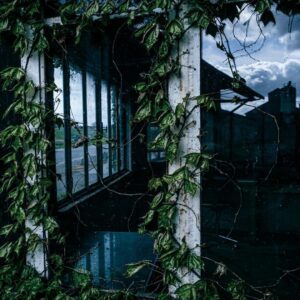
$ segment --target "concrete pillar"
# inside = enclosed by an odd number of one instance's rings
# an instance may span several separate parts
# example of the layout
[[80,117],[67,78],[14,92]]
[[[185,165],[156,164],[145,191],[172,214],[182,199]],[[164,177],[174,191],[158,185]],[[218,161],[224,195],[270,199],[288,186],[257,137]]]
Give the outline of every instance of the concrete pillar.
[[[181,67],[180,75],[172,75],[169,80],[168,92],[170,104],[174,109],[178,103],[181,103],[183,98],[189,93],[191,97],[200,95],[200,86],[201,38],[201,32],[199,28],[190,28],[184,35],[176,47],[174,47],[174,56],[179,55],[179,59]],[[201,253],[200,248],[201,239],[200,224],[200,188],[194,196],[181,194],[179,197],[178,215],[175,222],[176,230],[175,236],[179,242],[185,237],[187,245],[193,250],[195,254],[200,256]],[[201,125],[200,120],[200,108],[196,108],[187,120],[187,124],[193,121],[193,125],[188,127],[185,131],[179,145],[179,151],[178,156],[173,163],[169,165],[168,170],[169,174],[171,174],[180,167],[184,165],[183,156],[189,153],[196,152],[200,152],[200,129]],[[181,279],[183,283],[193,283],[200,278],[193,273],[182,269],[178,271],[178,275]],[[196,103],[196,101],[191,100],[187,107],[189,111]],[[181,15],[184,15],[188,4],[182,6]],[[188,25],[188,20],[184,20],[184,25],[187,29]],[[200,185],[200,174],[196,179]]]
[[[45,104],[45,65],[44,56],[36,53],[31,54],[30,52],[22,56],[21,63],[22,68],[27,68],[27,78],[33,81],[36,86],[43,87],[38,90],[33,101],[40,104]],[[41,276],[48,277],[47,258],[47,253],[46,249],[47,245],[47,233],[42,226],[36,226],[32,220],[28,218],[25,225],[28,228],[40,237],[41,242],[34,251],[28,252],[26,258],[27,264],[33,267]],[[36,153],[43,159],[45,159],[44,154],[42,153]],[[35,179],[28,178],[28,181],[33,183]],[[34,95],[28,95],[29,101]],[[32,128],[33,132],[36,128]],[[31,35],[30,31],[28,34]]]

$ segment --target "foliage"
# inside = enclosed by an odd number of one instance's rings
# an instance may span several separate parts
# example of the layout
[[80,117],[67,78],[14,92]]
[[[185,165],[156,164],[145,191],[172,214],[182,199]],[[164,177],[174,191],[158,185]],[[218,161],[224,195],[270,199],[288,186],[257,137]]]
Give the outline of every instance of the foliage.
[[[76,25],[74,40],[78,42],[84,30],[93,23],[93,19],[97,18],[103,26],[107,24],[111,15],[121,14],[126,15],[128,26],[133,26],[141,17],[145,19],[142,24],[134,33],[148,51],[153,52],[155,59],[143,81],[136,84],[135,89],[139,93],[138,102],[139,108],[135,116],[135,122],[156,122],[160,127],[161,131],[152,145],[163,149],[170,164],[178,157],[178,145],[188,125],[186,122],[191,111],[199,107],[206,109],[214,109],[214,101],[207,94],[192,98],[186,95],[173,111],[164,87],[169,75],[181,71],[177,56],[171,58],[171,51],[187,30],[180,12],[183,4],[179,1],[158,0],[152,1],[143,0],[135,4],[130,0],[123,1],[116,6],[114,1],[68,1],[58,7],[62,25],[54,27],[51,36],[45,34],[47,25],[44,21],[42,1],[36,0],[1,1],[0,8],[0,33],[2,39],[9,38],[17,55],[23,58],[22,67],[8,67],[0,73],[3,90],[14,92],[14,101],[4,114],[8,118],[13,116],[15,121],[0,132],[0,145],[7,150],[2,160],[5,165],[0,192],[5,194],[11,223],[3,227],[0,233],[8,240],[0,247],[0,258],[3,264],[0,271],[1,299],[79,299],[132,299],[136,297],[127,291],[121,291],[115,294],[106,294],[92,287],[88,274],[83,273],[74,275],[74,287],[63,286],[62,279],[64,264],[62,257],[54,253],[49,259],[50,277],[47,279],[26,264],[26,254],[31,253],[42,245],[48,249],[50,242],[60,244],[64,241],[54,217],[49,211],[51,182],[45,158],[46,153],[51,149],[51,140],[45,130],[45,126],[49,121],[61,124],[61,120],[37,100],[40,93],[50,93],[57,89],[55,85],[38,86],[28,75],[28,65],[32,55],[36,53],[47,53],[49,47],[69,24]],[[183,269],[199,274],[205,268],[202,259],[194,254],[193,249],[189,249],[184,239],[180,242],[174,238],[174,222],[178,209],[178,196],[181,192],[188,196],[196,193],[200,188],[195,179],[197,172],[204,172],[208,170],[212,157],[202,152],[191,153],[184,157],[185,164],[171,174],[150,180],[149,188],[157,192],[140,227],[141,232],[148,230],[150,224],[157,221],[157,229],[151,233],[155,239],[155,249],[159,255],[165,285],[175,286],[174,294],[181,299],[219,299],[218,293],[219,287],[213,282],[202,279],[192,284],[182,284],[176,270]],[[228,19],[232,22],[238,19],[243,2],[239,1],[192,0],[188,2],[187,16],[190,27],[198,27],[214,37],[220,36],[222,40],[215,45],[226,53],[228,62],[233,73],[235,89],[244,83],[235,66],[235,59],[226,40],[224,20]],[[257,14],[264,25],[276,21],[270,8],[273,4],[286,14],[294,14],[299,12],[299,1],[287,0],[253,0],[244,2],[254,7]],[[251,287],[239,280],[230,282],[226,289],[232,295],[232,299],[247,299],[246,290]],[[130,276],[150,264],[144,261],[130,265],[126,275]],[[35,229],[43,227],[47,232],[48,238],[41,237]],[[166,299],[172,296],[163,293],[157,298]],[[259,295],[263,300],[268,296],[261,290]],[[187,104],[193,102],[193,108],[189,110]],[[25,225],[30,220],[31,226]]]

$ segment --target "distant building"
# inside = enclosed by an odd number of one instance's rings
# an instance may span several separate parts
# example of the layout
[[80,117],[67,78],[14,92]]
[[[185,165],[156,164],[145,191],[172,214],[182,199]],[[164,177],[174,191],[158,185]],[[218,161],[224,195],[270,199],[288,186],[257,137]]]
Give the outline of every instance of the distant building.
[[288,114],[295,113],[296,109],[296,88],[291,85],[291,81],[290,80],[286,86],[282,88],[278,88],[272,91],[268,94],[269,100],[269,104],[268,102],[267,108],[272,108],[271,113],[277,113]]

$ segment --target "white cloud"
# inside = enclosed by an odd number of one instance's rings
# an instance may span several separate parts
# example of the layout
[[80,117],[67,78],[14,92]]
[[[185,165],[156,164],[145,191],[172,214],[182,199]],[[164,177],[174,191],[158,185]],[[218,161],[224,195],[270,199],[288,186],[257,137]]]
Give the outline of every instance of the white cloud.
[[239,67],[240,72],[242,76],[246,79],[248,85],[264,95],[276,88],[284,86],[288,81],[292,81],[293,85],[300,88],[300,77],[298,76],[300,71],[300,60],[293,59],[289,59],[284,62],[280,62],[268,61],[258,62],[248,65],[244,65]]
[[[271,91],[276,88],[280,88],[290,81],[298,88],[298,97],[300,98],[300,22],[299,15],[293,18],[292,28],[290,28],[291,20],[288,16],[274,10],[273,11],[276,21],[276,26],[270,24],[264,28],[264,34],[266,38],[262,48],[256,52],[261,44],[259,43],[249,48],[252,53],[253,59],[244,52],[237,52],[237,54],[245,54],[236,60],[237,66],[241,74],[246,80],[248,85],[262,94],[266,96]],[[204,39],[204,51],[203,55],[204,59],[222,71],[230,75],[230,71],[226,62],[226,58],[223,52],[216,47],[214,39],[205,37]],[[247,25],[242,25],[248,21],[249,28],[247,40],[248,44],[255,40],[259,33],[259,29],[254,15],[252,16],[253,11],[249,9],[245,9],[240,18],[240,23],[235,27],[236,37],[243,42],[246,32]],[[226,30],[229,35],[229,41],[233,51],[239,49],[240,45],[232,34],[233,26],[228,24]],[[289,29],[293,29],[290,33]]]

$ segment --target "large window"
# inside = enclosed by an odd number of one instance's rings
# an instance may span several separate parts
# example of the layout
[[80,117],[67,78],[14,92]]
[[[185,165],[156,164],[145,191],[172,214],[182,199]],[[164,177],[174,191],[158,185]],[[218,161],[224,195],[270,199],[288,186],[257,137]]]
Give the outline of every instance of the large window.
[[55,113],[63,119],[64,126],[55,126],[55,151],[57,182],[56,187],[58,200],[71,198],[103,184],[127,169],[126,130],[127,126],[124,126],[124,121],[127,117],[126,106],[121,100],[122,95],[118,81],[113,74],[113,69],[110,62],[110,44],[108,39],[96,43],[89,34],[78,46],[68,48],[68,54],[60,58],[57,54],[53,60],[53,71],[54,81],[59,90],[53,94]]

